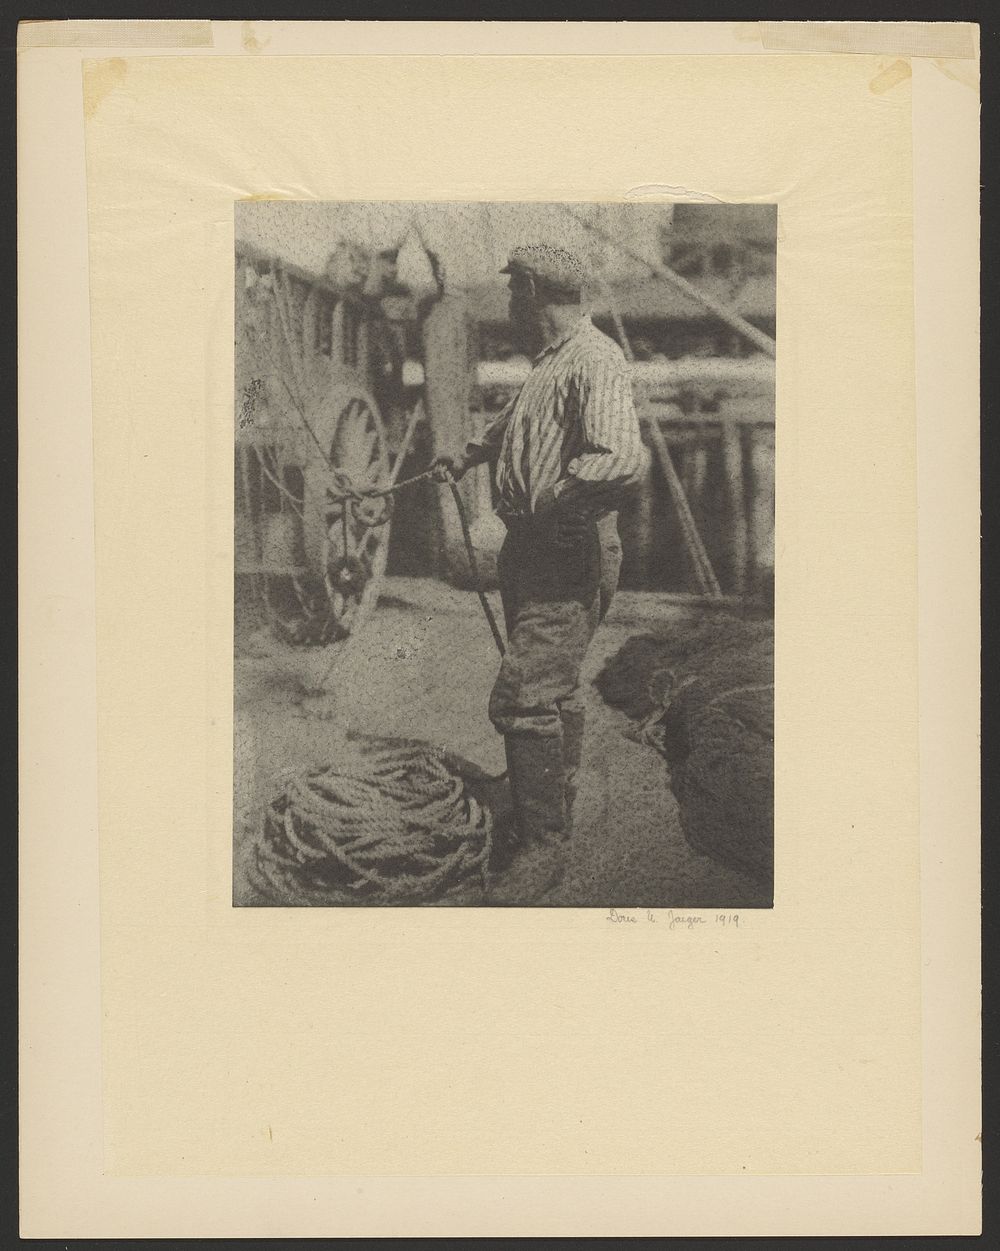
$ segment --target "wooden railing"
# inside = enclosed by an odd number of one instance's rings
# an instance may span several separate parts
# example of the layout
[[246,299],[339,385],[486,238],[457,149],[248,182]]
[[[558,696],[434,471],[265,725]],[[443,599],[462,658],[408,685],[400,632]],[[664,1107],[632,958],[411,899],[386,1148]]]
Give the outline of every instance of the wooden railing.
[[[758,596],[774,574],[774,486],[775,452],[774,423],[775,367],[772,359],[756,354],[743,358],[694,357],[669,361],[637,362],[630,365],[646,443],[652,451],[650,469],[631,505],[622,513],[621,522],[626,549],[628,582],[635,587],[662,587],[665,576],[678,595],[708,601],[719,598],[699,588],[696,571],[674,553],[688,542],[674,528],[676,522],[662,475],[670,470],[662,461],[665,450],[673,462],[726,603]],[[531,367],[524,361],[479,362],[475,375],[482,395],[501,397],[523,383]],[[408,362],[410,382],[417,386],[422,375],[417,362]]]

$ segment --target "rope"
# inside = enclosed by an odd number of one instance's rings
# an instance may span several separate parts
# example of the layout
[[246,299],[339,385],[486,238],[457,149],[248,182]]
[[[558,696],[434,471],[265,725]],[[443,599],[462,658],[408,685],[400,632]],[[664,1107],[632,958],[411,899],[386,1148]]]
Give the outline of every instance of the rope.
[[352,743],[349,754],[328,768],[290,776],[281,793],[267,806],[255,843],[256,886],[273,902],[296,905],[320,903],[419,904],[440,897],[444,892],[472,884],[485,891],[492,844],[491,814],[471,795],[443,752],[427,744],[381,744],[362,748]]
[[481,577],[468,523],[465,507],[456,483],[450,472],[445,471],[445,480],[450,488],[458,513],[471,571],[475,582],[477,594],[491,630],[496,645],[501,656],[505,655],[505,645],[494,614],[483,589]]
[[[392,483],[385,488],[368,490],[342,497],[356,503],[368,498],[389,498],[397,492],[419,482],[432,478],[445,481],[450,488],[458,513],[469,562],[479,600],[497,648],[502,657],[505,653],[505,645],[496,617],[485,593],[468,522],[466,509],[456,483],[450,472],[432,468],[407,479]],[[324,687],[339,658],[334,657],[316,685],[320,690]],[[388,514],[378,524],[383,524],[388,518]]]
[[366,488],[350,498],[361,498],[368,497],[381,498],[390,496],[401,490],[414,484],[431,478],[437,475],[438,470],[431,468],[409,478],[399,481],[384,488]]

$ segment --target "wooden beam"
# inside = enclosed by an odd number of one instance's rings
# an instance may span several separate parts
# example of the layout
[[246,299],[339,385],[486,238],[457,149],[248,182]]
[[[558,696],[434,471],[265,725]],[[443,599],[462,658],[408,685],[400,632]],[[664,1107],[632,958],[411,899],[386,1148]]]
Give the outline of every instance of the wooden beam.
[[[638,362],[630,359],[629,366],[633,382],[637,385],[649,387],[722,386],[773,396],[775,379],[774,363],[760,358],[688,357],[670,361]],[[530,372],[530,366],[524,359],[509,361],[480,361],[476,367],[476,378],[480,386],[516,386],[522,384]],[[417,379],[422,380],[418,362],[409,362],[409,377],[412,385],[418,385]]]
[[725,323],[730,326],[761,351],[772,358],[776,355],[775,340],[754,326],[733,309],[720,303],[667,266],[653,262],[626,245],[618,238],[594,224],[581,218],[567,205],[562,205],[566,212],[583,226],[613,245],[616,249],[645,266],[651,273],[669,283],[700,304]]
[[749,520],[754,578],[756,585],[760,588],[767,573],[773,575],[775,559],[774,542],[775,510],[775,437],[773,428],[752,430],[750,436],[751,478],[752,483],[750,516]]

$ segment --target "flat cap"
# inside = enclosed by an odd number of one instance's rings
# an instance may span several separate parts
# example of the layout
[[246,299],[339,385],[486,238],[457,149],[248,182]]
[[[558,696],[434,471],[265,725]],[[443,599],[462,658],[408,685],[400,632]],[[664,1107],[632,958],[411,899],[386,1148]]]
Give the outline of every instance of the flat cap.
[[518,272],[530,274],[546,287],[557,292],[578,293],[585,283],[585,272],[583,264],[577,256],[560,247],[543,243],[519,246],[511,252],[507,265],[499,272],[508,274]]

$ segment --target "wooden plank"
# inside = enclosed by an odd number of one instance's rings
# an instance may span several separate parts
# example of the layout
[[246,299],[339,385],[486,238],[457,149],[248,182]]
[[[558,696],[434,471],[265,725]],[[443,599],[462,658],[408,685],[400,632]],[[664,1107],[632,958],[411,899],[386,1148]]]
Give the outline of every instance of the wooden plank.
[[[425,398],[434,454],[462,452],[472,434],[470,407],[471,376],[471,349],[466,301],[462,294],[446,292],[432,305],[424,319],[422,333],[426,373]],[[452,577],[459,582],[466,582],[470,576],[464,542],[455,509],[447,492],[441,492],[440,521],[446,565]],[[468,475],[459,485],[463,500],[473,520],[476,516],[476,485],[473,475]]]
[[773,404],[768,400],[755,402],[744,397],[734,397],[719,403],[718,410],[709,412],[698,410],[686,413],[674,402],[654,398],[645,400],[641,417],[655,418],[663,425],[689,425],[708,428],[717,427],[728,421],[747,426],[774,426]]
[[[629,361],[629,368],[634,384],[645,387],[725,386],[751,393],[773,396],[775,381],[774,364],[759,358],[689,357],[672,361],[652,362]],[[476,367],[476,380],[481,387],[521,385],[530,373],[530,365],[524,358],[510,361],[480,361]],[[418,362],[411,362],[411,378],[417,378]]]
[[236,256],[254,265],[270,271],[277,266],[291,277],[299,281],[313,286],[334,296],[339,300],[343,295],[343,291],[324,277],[280,258],[244,241],[237,241],[235,247]]
[[688,448],[693,446],[707,451],[710,445],[714,445],[721,439],[722,433],[721,428],[712,428],[692,429],[675,427],[664,424],[660,428],[667,445]]

